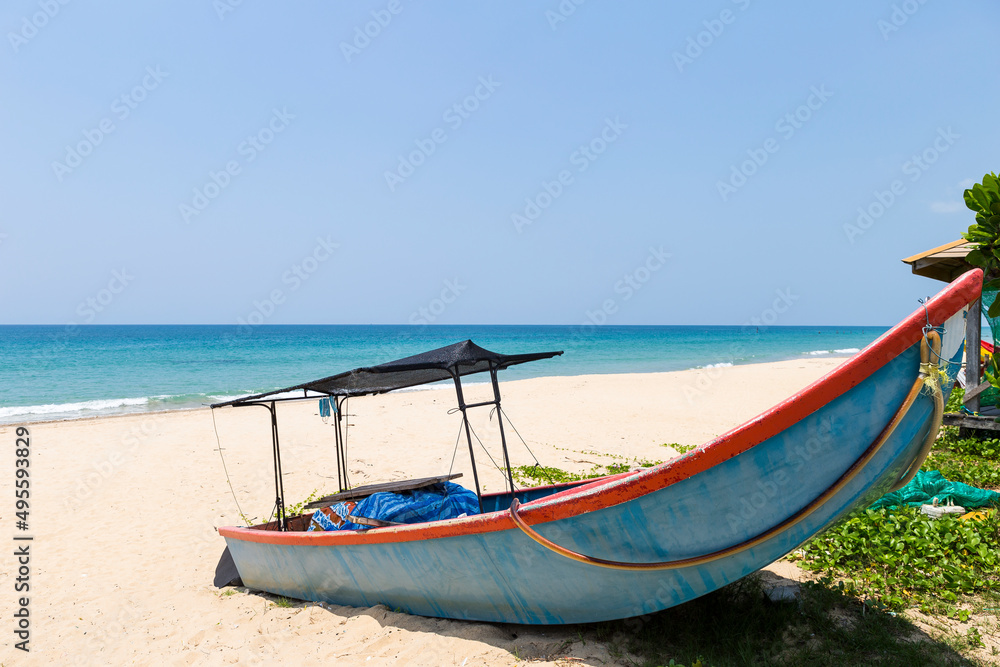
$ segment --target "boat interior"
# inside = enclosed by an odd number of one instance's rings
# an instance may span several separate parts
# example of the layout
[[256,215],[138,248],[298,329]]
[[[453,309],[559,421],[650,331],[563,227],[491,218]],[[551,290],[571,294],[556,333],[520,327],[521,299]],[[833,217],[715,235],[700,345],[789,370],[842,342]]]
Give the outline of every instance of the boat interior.
[[[563,492],[577,489],[583,486],[597,482],[601,482],[631,473],[625,473],[608,477],[594,478],[518,490],[513,494],[509,491],[481,495],[482,514],[504,511],[509,509],[515,496],[521,505],[535,500],[552,496]],[[286,530],[302,532],[308,530],[313,512],[307,512],[287,518]],[[277,520],[250,527],[255,530],[280,531],[281,527]],[[362,530],[380,527],[374,526]],[[354,496],[358,499],[364,496]]]

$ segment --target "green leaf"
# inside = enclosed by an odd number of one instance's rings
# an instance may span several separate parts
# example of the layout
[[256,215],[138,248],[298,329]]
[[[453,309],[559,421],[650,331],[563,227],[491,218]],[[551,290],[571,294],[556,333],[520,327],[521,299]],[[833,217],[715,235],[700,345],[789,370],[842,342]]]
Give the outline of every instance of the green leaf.
[[989,195],[980,184],[975,184],[972,189],[972,195],[975,200],[980,206],[979,210],[988,211],[991,203]]
[[1000,183],[994,175],[990,174],[985,174],[982,180],[983,187],[995,194],[1000,194]]
[[983,287],[984,290],[1000,290],[1000,277],[989,281],[984,284]]
[[963,194],[963,197],[967,207],[969,209],[977,212],[982,210],[982,208],[978,202],[973,198],[972,191],[971,189],[966,189]]
[[974,266],[984,268],[987,266],[987,260],[982,251],[978,249],[973,249],[966,257],[966,261]]
[[992,318],[1000,316],[1000,299],[996,299],[990,307],[987,313],[988,317]]
[[1000,182],[994,174],[986,174],[983,178],[982,183],[984,189],[993,192],[1000,192]]

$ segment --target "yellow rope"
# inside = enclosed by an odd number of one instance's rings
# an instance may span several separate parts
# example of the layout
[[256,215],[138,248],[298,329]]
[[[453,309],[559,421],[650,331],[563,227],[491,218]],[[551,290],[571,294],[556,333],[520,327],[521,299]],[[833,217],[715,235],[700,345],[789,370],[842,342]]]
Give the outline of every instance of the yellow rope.
[[[853,465],[829,488],[809,504],[787,519],[761,534],[739,544],[705,555],[672,561],[641,563],[613,561],[584,555],[556,544],[541,535],[527,524],[518,514],[520,503],[515,496],[508,511],[515,525],[534,541],[556,553],[572,560],[604,568],[631,571],[655,571],[676,569],[704,564],[750,549],[768,540],[779,533],[798,524],[846,486],[876,454],[896,429],[924,388],[930,373],[925,373],[925,368],[930,364],[928,340],[936,344],[935,355],[939,358],[941,343],[940,336],[934,331],[929,331],[921,342],[921,364],[920,371],[906,398],[886,428]],[[932,393],[935,403],[930,432],[920,451],[900,480],[893,488],[894,490],[907,483],[919,469],[936,437],[940,426],[944,407],[943,396],[939,385],[937,391]]]
[[[923,378],[923,385],[928,388],[934,403],[934,409],[929,432],[920,450],[908,469],[904,472],[900,479],[890,488],[890,492],[896,491],[907,485],[917,473],[930,451],[938,435],[943,419],[945,405],[942,388],[942,377],[947,378],[946,374],[940,366],[941,339],[939,334],[935,331],[928,331],[921,343],[921,357],[920,374]],[[930,361],[930,351],[934,354],[935,361]]]

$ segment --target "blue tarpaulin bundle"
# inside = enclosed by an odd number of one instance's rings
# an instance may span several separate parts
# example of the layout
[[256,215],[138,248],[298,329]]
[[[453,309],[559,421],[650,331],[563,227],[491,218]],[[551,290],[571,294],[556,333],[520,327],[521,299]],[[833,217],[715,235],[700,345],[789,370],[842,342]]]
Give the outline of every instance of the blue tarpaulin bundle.
[[462,515],[474,515],[479,513],[479,502],[475,493],[455,483],[445,482],[432,486],[399,493],[379,492],[357,502],[349,501],[320,509],[314,513],[308,530],[355,530],[369,527],[356,524],[347,520],[347,516],[351,515],[395,523],[415,523],[456,518]]
[[897,491],[886,494],[872,505],[870,509],[894,508],[903,506],[918,507],[924,504],[933,504],[933,500],[937,499],[939,505],[955,504],[970,510],[991,505],[1000,506],[1000,493],[977,488],[963,483],[949,481],[938,470],[933,471],[919,471],[907,485]]

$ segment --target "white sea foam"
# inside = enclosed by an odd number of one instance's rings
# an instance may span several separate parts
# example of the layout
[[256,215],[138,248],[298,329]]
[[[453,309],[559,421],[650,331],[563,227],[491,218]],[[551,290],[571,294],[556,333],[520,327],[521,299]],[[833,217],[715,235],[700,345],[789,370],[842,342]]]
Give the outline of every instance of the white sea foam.
[[253,392],[248,392],[238,395],[213,395],[215,394],[206,395],[206,401],[213,404],[216,403],[228,402],[251,394]]
[[[265,392],[261,390],[248,390],[243,393],[234,395],[206,395],[205,404],[214,403],[222,403],[231,401],[251,395]],[[430,384],[402,388],[394,391],[394,393],[431,390],[444,388],[450,388],[454,386],[450,379]],[[304,400],[325,398],[317,394],[312,394],[304,399],[301,390],[297,390],[267,396],[267,400],[272,399],[297,399]],[[462,381],[463,388],[474,388],[480,386],[491,386],[490,382],[476,382]]]
[[721,362],[704,366],[704,368],[718,368],[729,367],[733,366],[733,363],[729,362]]
[[816,356],[821,355],[847,354],[851,354],[859,352],[860,348],[843,348],[845,349],[823,350],[816,350],[803,353],[803,354]]
[[[226,402],[259,392],[248,390],[239,394],[189,394],[177,395],[165,394],[148,397],[95,400],[69,403],[6,407],[0,408],[0,423],[9,423],[37,421],[52,419],[76,419],[101,415],[197,408],[211,404]],[[275,398],[301,398],[301,392],[287,392],[273,396]]]
[[[255,395],[268,392],[258,390],[250,391],[237,395],[206,395],[206,397],[211,403],[224,402],[246,397],[251,395]],[[301,390],[277,393],[268,395],[266,399],[285,399],[294,398],[303,399],[303,394]],[[308,398],[319,398],[320,396],[316,395],[312,395]]]
[[20,406],[0,408],[0,420],[26,415],[46,415],[105,411],[120,407],[147,405],[149,398],[132,398],[97,400],[60,404],[49,404],[30,406]]

